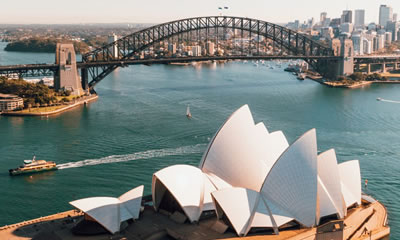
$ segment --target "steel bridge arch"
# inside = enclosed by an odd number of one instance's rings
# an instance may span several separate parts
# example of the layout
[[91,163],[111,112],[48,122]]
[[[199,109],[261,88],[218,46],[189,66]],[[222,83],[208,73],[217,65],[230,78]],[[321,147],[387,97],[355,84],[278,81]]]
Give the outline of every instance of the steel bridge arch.
[[[88,77],[89,72],[91,79],[88,87],[92,87],[121,65],[116,63],[132,58],[136,54],[155,44],[164,40],[175,36],[193,31],[207,29],[215,29],[218,31],[219,28],[246,31],[270,39],[293,55],[301,57],[312,56],[335,56],[332,49],[318,41],[313,40],[308,36],[278,25],[264,21],[250,18],[227,16],[210,16],[206,17],[197,17],[178,20],[156,25],[136,32],[121,38],[114,42],[83,55],[81,60],[85,63],[108,62],[116,62],[115,66],[111,64],[104,66],[89,67],[83,70],[82,76]],[[118,58],[113,57],[112,50],[116,46],[118,53]],[[311,65],[315,66],[314,60],[307,60]]]

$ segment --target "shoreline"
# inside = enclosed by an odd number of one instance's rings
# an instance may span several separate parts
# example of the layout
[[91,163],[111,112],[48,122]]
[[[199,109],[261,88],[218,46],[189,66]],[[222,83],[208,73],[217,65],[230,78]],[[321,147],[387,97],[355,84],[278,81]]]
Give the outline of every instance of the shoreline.
[[93,101],[98,99],[98,95],[97,94],[93,94],[81,100],[77,101],[72,104],[66,105],[66,106],[56,110],[45,112],[47,111],[39,112],[23,112],[19,111],[15,112],[5,112],[1,113],[1,115],[6,116],[16,116],[20,117],[33,116],[46,116],[58,114],[74,108],[81,105],[86,104]]

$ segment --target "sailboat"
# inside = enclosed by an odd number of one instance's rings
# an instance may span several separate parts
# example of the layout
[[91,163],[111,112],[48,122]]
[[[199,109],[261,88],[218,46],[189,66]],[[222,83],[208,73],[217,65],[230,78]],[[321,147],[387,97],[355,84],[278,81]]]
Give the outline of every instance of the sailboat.
[[189,120],[190,119],[192,118],[192,115],[190,111],[190,107],[188,106],[187,105],[186,116]]

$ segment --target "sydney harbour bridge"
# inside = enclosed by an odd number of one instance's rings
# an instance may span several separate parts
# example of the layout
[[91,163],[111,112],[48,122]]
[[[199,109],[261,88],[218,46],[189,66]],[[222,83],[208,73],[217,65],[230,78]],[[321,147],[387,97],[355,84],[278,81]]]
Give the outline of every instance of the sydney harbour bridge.
[[[31,64],[7,66],[0,66],[0,76],[17,76],[21,78],[27,77],[50,76],[61,78],[71,77],[65,72],[75,68],[79,74],[83,90],[91,89],[98,83],[117,68],[137,64],[163,64],[177,62],[187,62],[209,60],[242,60],[263,59],[267,60],[282,59],[301,59],[307,62],[313,70],[328,79],[335,79],[339,76],[353,71],[355,64],[383,63],[384,67],[387,62],[393,64],[397,68],[400,58],[352,57],[352,46],[341,43],[327,45],[326,43],[314,40],[309,36],[272,23],[260,20],[240,17],[222,16],[212,16],[208,17],[197,17],[173,21],[153,26],[136,32],[82,55],[82,61],[77,61],[74,53],[68,55],[67,59],[61,60],[56,52],[56,62],[52,64]],[[263,42],[256,41],[256,52],[246,51],[242,45],[241,49],[232,53],[219,55],[187,56],[171,56],[140,58],[142,52],[164,41],[190,41],[205,42],[213,40],[218,46],[221,36],[228,31],[232,31],[236,38],[244,39],[244,33],[250,39],[257,39],[264,38],[272,42],[275,48],[280,49],[270,54],[261,54],[258,50]],[[72,51],[67,49],[59,49],[56,51]]]

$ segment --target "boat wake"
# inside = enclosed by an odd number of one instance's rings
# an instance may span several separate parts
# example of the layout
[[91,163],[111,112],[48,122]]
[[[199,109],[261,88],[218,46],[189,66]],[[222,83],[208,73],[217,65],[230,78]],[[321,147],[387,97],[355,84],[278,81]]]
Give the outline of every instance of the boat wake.
[[385,102],[394,103],[400,104],[400,101],[388,100],[380,98],[379,101]]
[[196,144],[198,145],[185,146],[177,148],[155,149],[131,154],[119,155],[113,155],[97,159],[90,159],[74,162],[65,163],[57,165],[59,170],[60,169],[76,168],[80,167],[98,165],[103,164],[123,162],[131,161],[135,160],[148,159],[159,157],[185,155],[203,152],[206,144]]

